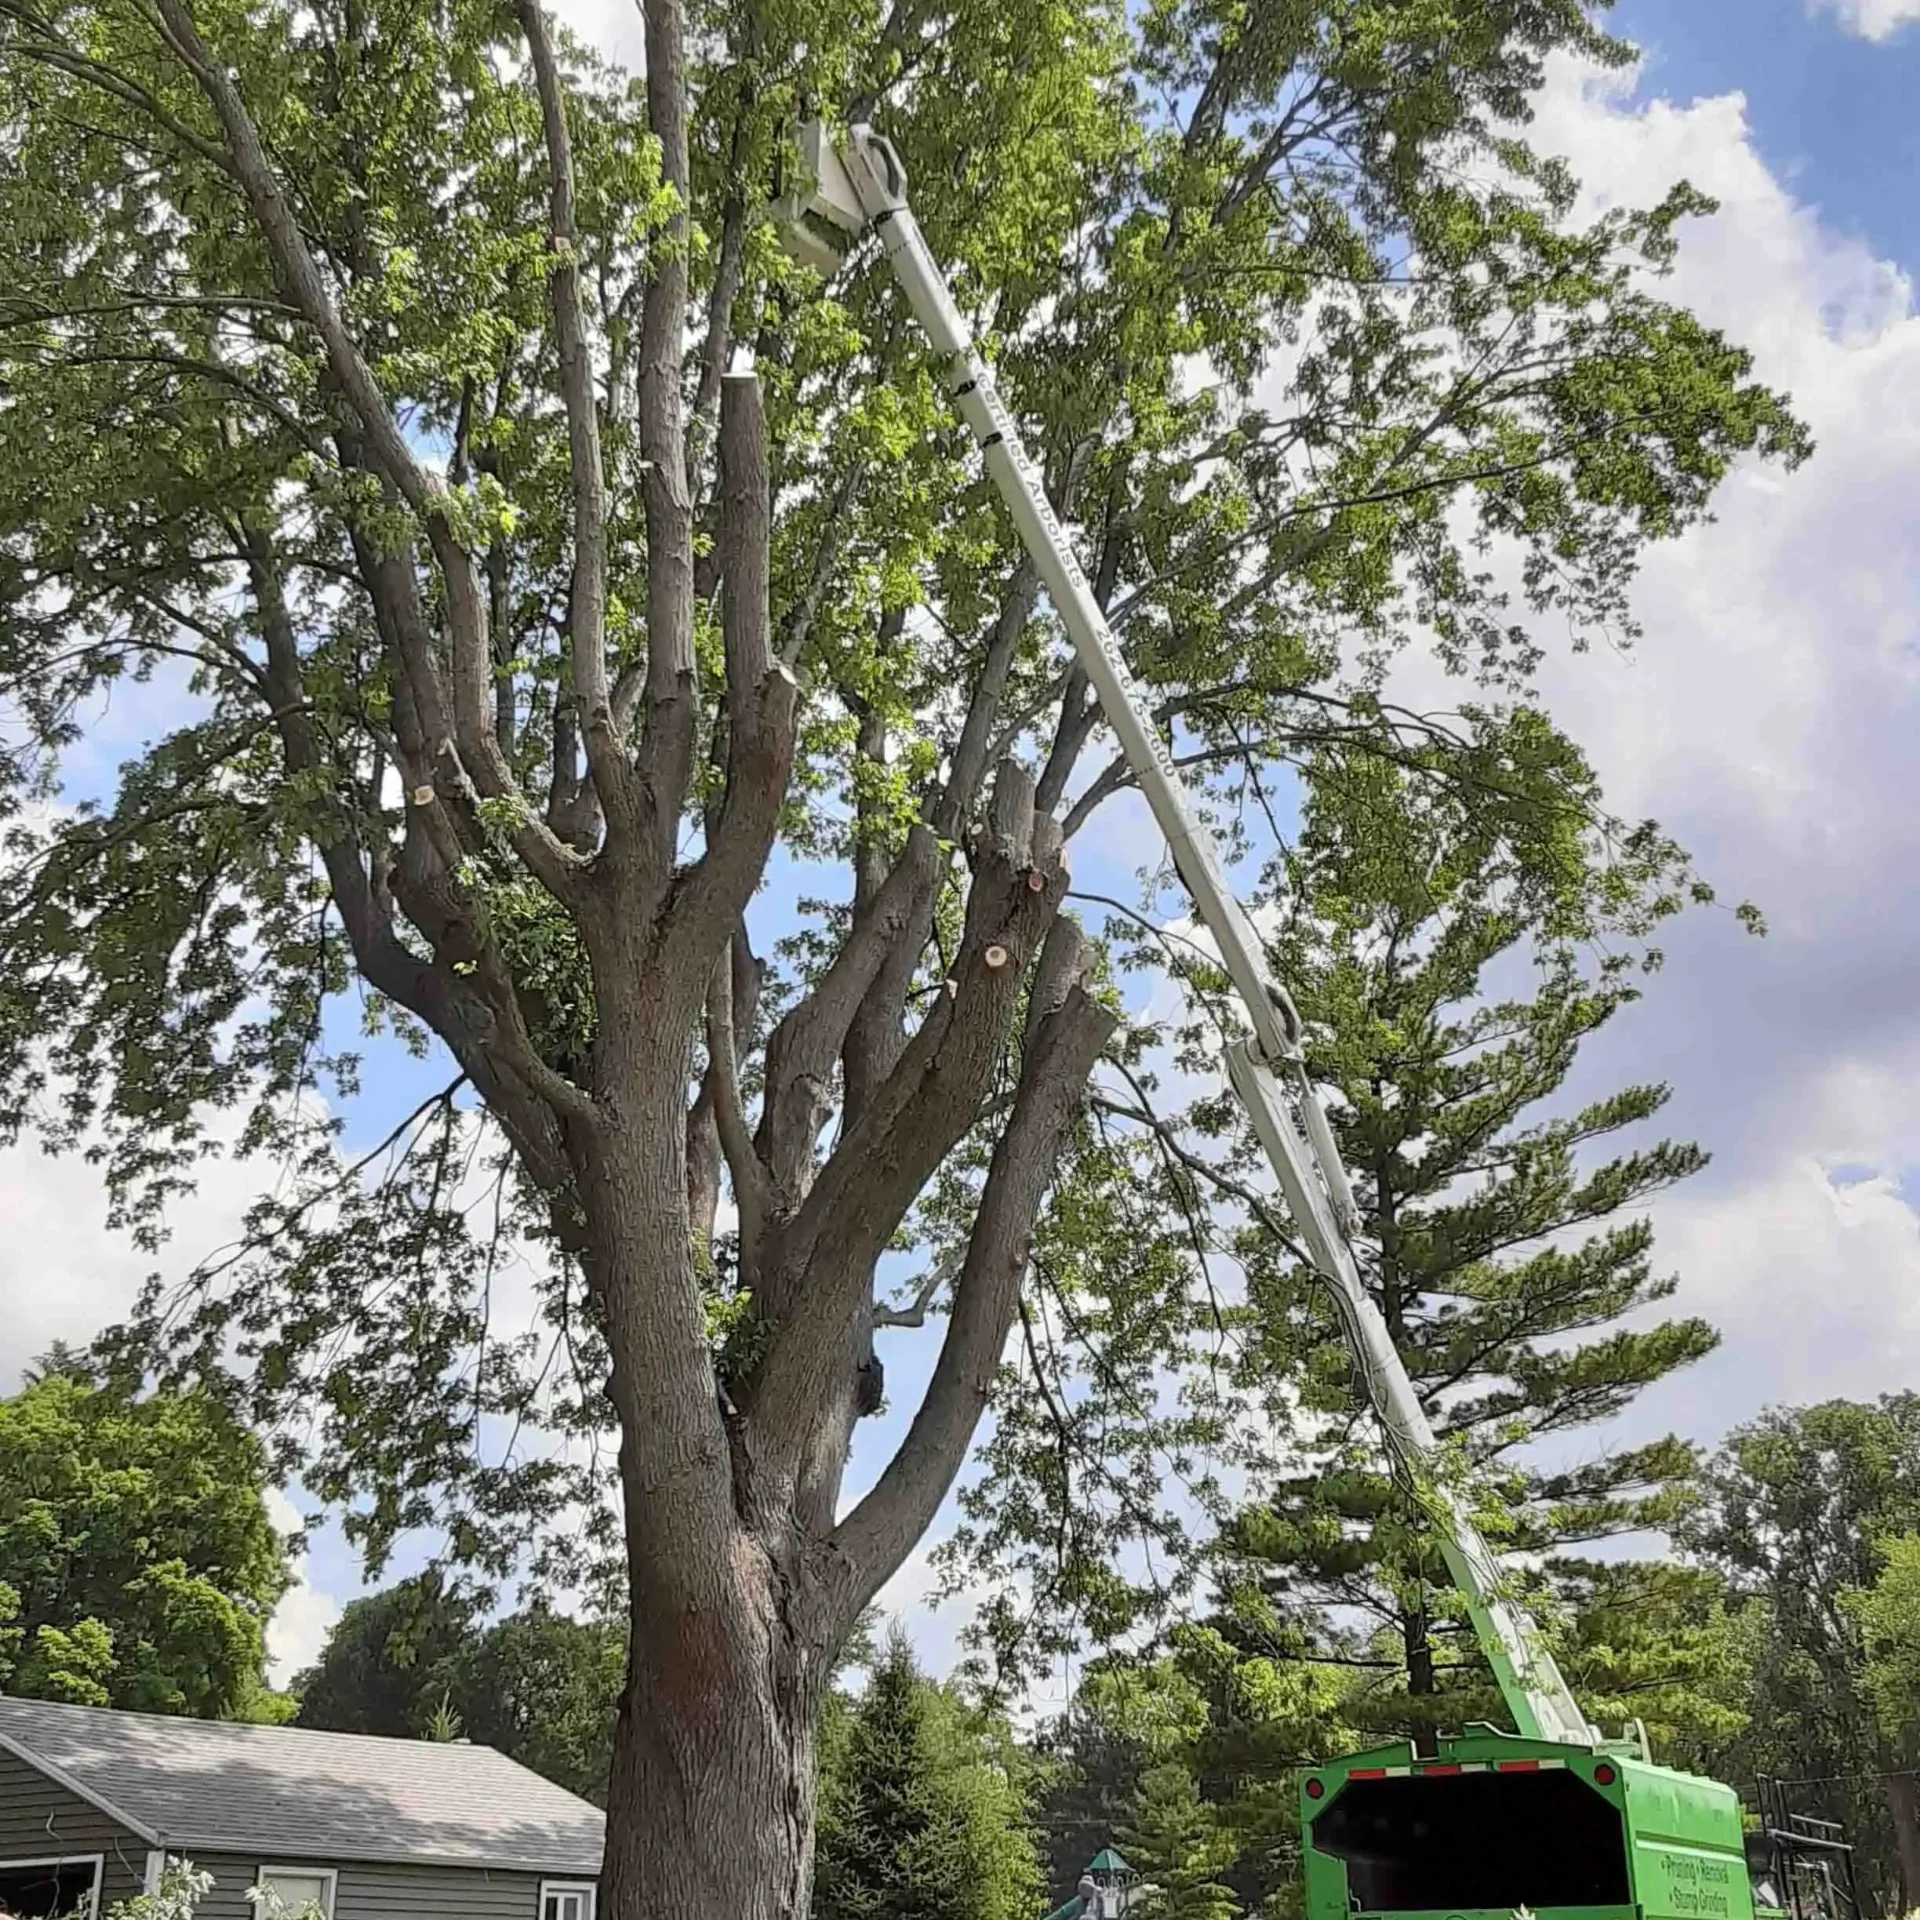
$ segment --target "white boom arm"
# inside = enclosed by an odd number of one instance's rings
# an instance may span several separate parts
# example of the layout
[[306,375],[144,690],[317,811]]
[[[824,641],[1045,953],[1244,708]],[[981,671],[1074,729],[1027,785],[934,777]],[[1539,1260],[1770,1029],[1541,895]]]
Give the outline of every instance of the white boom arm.
[[1380,1312],[1361,1278],[1350,1237],[1358,1221],[1353,1198],[1321,1101],[1304,1068],[1300,1018],[1288,994],[1267,972],[1262,943],[1227,883],[1206,828],[1193,816],[1172,758],[1150,721],[1125,662],[1002,400],[907,203],[904,170],[888,141],[861,125],[840,146],[817,121],[801,131],[800,166],[812,184],[776,208],[795,256],[831,274],[865,228],[874,227],[918,321],[950,369],[954,404],[971,431],[1172,852],[1177,869],[1245,1006],[1254,1034],[1227,1049],[1228,1073],[1281,1183],[1288,1208],[1313,1265],[1332,1295],[1394,1461],[1431,1504],[1449,1572],[1462,1594],[1520,1734],[1589,1745],[1599,1742],[1529,1616],[1502,1593],[1498,1563],[1455,1493],[1434,1480],[1437,1441]]

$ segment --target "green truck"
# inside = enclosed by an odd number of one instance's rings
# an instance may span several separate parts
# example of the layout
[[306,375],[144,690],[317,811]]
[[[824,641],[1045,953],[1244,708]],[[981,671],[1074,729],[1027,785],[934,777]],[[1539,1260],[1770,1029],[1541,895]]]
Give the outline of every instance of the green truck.
[[1763,1791],[1759,1826],[1749,1827],[1732,1787],[1674,1770],[1612,1745],[1587,1746],[1516,1736],[1484,1726],[1438,1740],[1428,1755],[1401,1741],[1343,1757],[1305,1772],[1298,1787],[1306,1920],[1510,1920],[1518,1912],[1543,1920],[1838,1920],[1858,1911],[1849,1873],[1850,1851],[1831,1825],[1792,1816]]

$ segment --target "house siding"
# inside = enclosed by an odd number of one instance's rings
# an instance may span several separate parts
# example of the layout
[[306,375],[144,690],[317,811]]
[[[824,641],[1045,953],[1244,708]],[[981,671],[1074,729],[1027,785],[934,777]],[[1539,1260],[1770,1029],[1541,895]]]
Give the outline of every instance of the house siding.
[[194,1855],[194,1865],[214,1876],[214,1886],[197,1911],[195,1920],[255,1920],[247,1894],[265,1864],[330,1868],[337,1873],[334,1920],[539,1920],[539,1892],[542,1876],[429,1865],[371,1865],[337,1861],[321,1855],[287,1852],[268,1860],[237,1856]]
[[341,1866],[334,1920],[538,1920],[539,1878],[480,1870],[425,1867]]
[[13,1754],[0,1749],[0,1861],[96,1854],[103,1855],[102,1908],[140,1891],[145,1871],[146,1843],[89,1802],[70,1792]]

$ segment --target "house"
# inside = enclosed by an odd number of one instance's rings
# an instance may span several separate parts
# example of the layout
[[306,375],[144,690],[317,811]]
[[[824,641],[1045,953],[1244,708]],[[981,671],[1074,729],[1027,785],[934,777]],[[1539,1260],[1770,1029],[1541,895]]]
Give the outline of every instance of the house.
[[488,1748],[139,1715],[12,1698],[0,1698],[0,1907],[32,1920],[71,1915],[98,1920],[112,1904],[156,1883],[166,1857],[184,1857],[215,1877],[198,1920],[256,1920],[248,1889],[270,1884],[290,1913],[315,1900],[330,1920],[593,1920],[605,1825],[601,1811]]

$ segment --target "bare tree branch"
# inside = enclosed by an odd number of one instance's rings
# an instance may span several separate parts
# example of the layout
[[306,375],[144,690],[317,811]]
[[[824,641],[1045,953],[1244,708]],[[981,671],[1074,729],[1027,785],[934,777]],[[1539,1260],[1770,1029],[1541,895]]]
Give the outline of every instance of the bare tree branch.
[[956,1276],[961,1262],[955,1261],[938,1264],[925,1275],[909,1306],[902,1308],[876,1306],[872,1315],[872,1326],[877,1329],[914,1329],[924,1326],[933,1301],[942,1287]]
[[836,483],[823,518],[823,530],[808,585],[800,599],[790,606],[782,622],[780,656],[789,669],[796,669],[810,639],[824,592],[839,558],[865,474],[864,466],[856,463]]
[[771,654],[769,596],[771,508],[768,486],[766,425],[758,379],[731,374],[723,384],[720,436],[721,508],[719,535],[727,726],[726,794],[709,827],[706,851],[683,883],[670,911],[668,939],[676,950],[693,952],[704,970],[757,886],[772,846],[791,776],[797,697],[795,680]]
[[1058,857],[1057,829],[1036,839],[1031,782],[1015,764],[1005,763],[996,782],[992,814],[976,835],[977,864],[955,973],[864,1115],[845,1132],[796,1215],[771,1236],[762,1286],[768,1319],[778,1329],[753,1383],[755,1409],[774,1449],[797,1445],[812,1423],[821,1387],[848,1318],[870,1295],[872,1267],[937,1165],[977,1119],[1009,1037],[1011,1019],[1031,959],[1051,924],[1067,882]]
[[[709,300],[707,333],[701,350],[700,375],[689,425],[688,460],[690,488],[698,485],[700,463],[717,414],[723,377],[732,347],[732,310],[739,293],[744,261],[745,207],[736,183],[724,208],[714,285]],[[741,127],[736,121],[733,164],[737,167]]]
[[946,838],[954,837],[978,793],[988,768],[987,755],[1016,646],[1037,604],[1040,583],[1037,569],[1029,558],[1022,557],[1003,592],[997,616],[970,699],[962,733],[951,760],[949,776],[931,817],[935,830]]
[[803,1198],[812,1173],[814,1149],[830,1108],[834,1065],[865,996],[887,961],[921,923],[941,871],[938,838],[928,827],[915,827],[901,856],[874,899],[857,912],[847,939],[814,990],[781,1019],[766,1050],[766,1088],[757,1140],[759,1153],[769,1169],[781,1206],[791,1209]]
[[640,763],[646,810],[646,873],[655,885],[669,872],[692,771],[697,711],[693,641],[693,517],[682,422],[681,366],[686,322],[691,193],[685,90],[683,9],[680,0],[642,0],[648,124],[659,145],[663,188],[676,196],[676,210],[655,238],[641,320],[638,427],[647,546],[647,669]]
[[707,1004],[708,1070],[713,1115],[739,1209],[742,1283],[751,1288],[762,1242],[767,1208],[767,1180],[748,1131],[741,1100],[734,1019],[736,992],[733,979],[734,942],[724,944],[709,985]]

